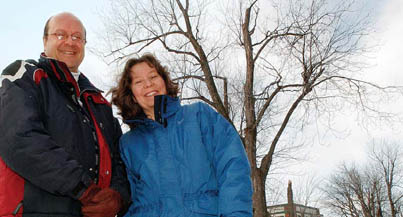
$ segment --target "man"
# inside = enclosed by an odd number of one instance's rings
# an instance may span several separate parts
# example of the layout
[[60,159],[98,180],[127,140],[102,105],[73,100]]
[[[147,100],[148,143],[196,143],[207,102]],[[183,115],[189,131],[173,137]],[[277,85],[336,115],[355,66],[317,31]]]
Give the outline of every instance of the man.
[[122,132],[119,123],[113,116],[111,107],[101,94],[78,69],[85,55],[86,31],[80,20],[72,14],[64,12],[52,17],[47,21],[43,35],[44,50],[38,62],[31,60],[14,62],[5,69],[2,74],[3,80],[0,93],[0,216],[64,217],[83,216],[111,217],[123,212],[129,197],[128,184],[123,164],[119,156],[117,144]]

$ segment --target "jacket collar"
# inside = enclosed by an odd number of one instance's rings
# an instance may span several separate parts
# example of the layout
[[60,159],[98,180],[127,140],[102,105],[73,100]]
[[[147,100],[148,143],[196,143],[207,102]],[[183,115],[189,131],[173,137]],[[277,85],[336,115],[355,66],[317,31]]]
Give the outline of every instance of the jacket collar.
[[41,53],[39,60],[39,67],[45,69],[46,73],[52,72],[53,74],[59,81],[64,82],[74,83],[76,81],[65,63],[52,58],[46,56],[45,53]]
[[[159,95],[154,97],[154,106],[155,122],[162,124],[165,128],[167,125],[167,118],[171,116],[177,112],[179,110],[180,106],[180,101],[178,97],[173,97],[166,95]],[[145,114],[143,112],[139,114],[138,114],[136,118],[133,120],[127,120],[123,122],[128,123],[134,123],[137,125],[148,125],[152,123],[153,122],[152,120],[147,118]]]
[[39,67],[42,68],[48,73],[52,75],[59,81],[62,83],[67,83],[73,86],[74,87],[76,96],[79,97],[83,92],[88,91],[102,92],[102,91],[96,88],[88,79],[88,78],[81,73],[79,78],[78,83],[77,83],[72,74],[65,63],[52,58],[46,57],[45,53],[41,53],[39,60]]
[[79,79],[78,80],[78,84],[81,90],[81,94],[88,91],[95,92],[97,92],[102,93],[103,91],[95,87],[83,73],[80,73]]

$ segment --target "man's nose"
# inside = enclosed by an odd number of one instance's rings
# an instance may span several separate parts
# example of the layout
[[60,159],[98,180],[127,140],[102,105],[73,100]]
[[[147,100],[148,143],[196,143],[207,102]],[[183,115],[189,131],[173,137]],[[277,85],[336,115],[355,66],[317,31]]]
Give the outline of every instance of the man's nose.
[[72,37],[70,34],[68,37],[67,35],[67,39],[66,37],[65,43],[68,43],[66,44],[72,45],[76,43],[76,41],[73,41]]

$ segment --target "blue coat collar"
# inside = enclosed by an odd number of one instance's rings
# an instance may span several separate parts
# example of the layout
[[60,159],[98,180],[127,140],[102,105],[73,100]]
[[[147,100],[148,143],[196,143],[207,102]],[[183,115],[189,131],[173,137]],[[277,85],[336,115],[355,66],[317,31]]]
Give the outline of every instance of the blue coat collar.
[[[172,115],[176,113],[180,107],[180,101],[178,97],[173,97],[166,95],[159,95],[154,97],[154,108],[155,122],[157,122],[165,127],[167,126],[167,118]],[[149,120],[144,113],[140,113],[134,120],[126,120],[125,123],[134,123],[137,125],[147,125],[152,123],[153,122],[150,118]]]

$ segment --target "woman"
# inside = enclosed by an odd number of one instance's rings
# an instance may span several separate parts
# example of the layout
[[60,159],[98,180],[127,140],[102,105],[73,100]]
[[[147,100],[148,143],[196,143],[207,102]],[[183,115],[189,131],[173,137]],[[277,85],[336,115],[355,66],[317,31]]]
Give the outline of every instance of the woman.
[[172,82],[167,71],[153,55],[147,54],[138,58],[130,59],[126,64],[117,88],[112,89],[112,101],[118,108],[123,119],[130,127],[130,131],[122,136],[120,142],[121,155],[126,165],[131,188],[133,203],[125,216],[252,216],[252,188],[250,176],[250,167],[241,141],[235,129],[220,115],[207,105],[203,103],[196,103],[182,106],[177,98],[178,88],[176,84]]

